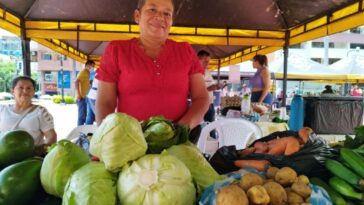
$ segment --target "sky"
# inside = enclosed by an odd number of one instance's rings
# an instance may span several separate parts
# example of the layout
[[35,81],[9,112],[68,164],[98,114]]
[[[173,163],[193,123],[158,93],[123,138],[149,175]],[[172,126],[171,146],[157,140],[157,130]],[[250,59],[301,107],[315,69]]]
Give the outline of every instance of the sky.
[[0,29],[0,37],[5,36],[15,36],[15,35],[1,28]]

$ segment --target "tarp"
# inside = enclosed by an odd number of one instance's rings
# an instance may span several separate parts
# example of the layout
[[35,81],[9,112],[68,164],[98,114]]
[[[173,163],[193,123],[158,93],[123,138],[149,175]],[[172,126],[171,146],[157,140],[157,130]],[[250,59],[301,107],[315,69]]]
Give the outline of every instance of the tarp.
[[339,73],[345,74],[349,74],[353,76],[360,76],[360,74],[363,79],[364,77],[364,55],[359,53],[359,51],[351,50],[354,52],[349,52],[349,54],[344,58],[330,65],[330,68],[336,72]]
[[[179,41],[187,41],[194,45],[194,49],[208,48],[212,53],[213,61],[212,66],[216,67],[239,63],[252,58],[257,53],[266,54],[282,48],[287,38],[289,46],[295,44],[335,33],[359,26],[364,24],[363,2],[358,0],[301,1],[293,0],[237,0],[225,1],[219,0],[215,1],[205,0],[194,1],[186,0],[175,0],[175,6],[176,10],[175,15],[174,26],[171,30],[170,38]],[[30,0],[24,1],[0,0],[0,27],[19,35],[23,32],[25,36],[79,61],[84,61],[89,58],[99,60],[108,41],[116,39],[127,39],[137,36],[139,29],[133,19],[133,12],[137,5],[137,0],[91,0],[85,1],[63,0]]]

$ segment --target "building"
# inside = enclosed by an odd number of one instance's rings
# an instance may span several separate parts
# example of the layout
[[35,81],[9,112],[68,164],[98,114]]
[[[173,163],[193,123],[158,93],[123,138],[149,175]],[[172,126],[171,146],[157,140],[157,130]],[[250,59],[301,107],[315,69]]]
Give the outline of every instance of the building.
[[[56,94],[60,94],[62,91],[62,84],[64,89],[64,94],[67,95],[74,96],[74,81],[79,71],[83,68],[83,64],[72,59],[55,52],[44,46],[38,44],[38,49],[30,52],[32,56],[36,56],[38,63],[38,72],[40,72],[40,79],[42,87],[41,90],[42,94],[49,94],[51,95]],[[61,61],[62,55],[63,57],[62,62]],[[61,80],[63,75],[63,81]],[[63,65],[62,67],[61,62]]]
[[[30,45],[31,55],[31,69],[32,73],[39,73],[39,79],[38,79],[40,87],[39,88],[41,94],[47,94],[52,95],[57,94],[61,94],[63,85],[65,95],[74,95],[74,81],[78,72],[83,68],[83,64],[67,57],[68,56],[64,56],[63,61],[63,68],[61,65],[61,55],[55,52],[50,49],[35,42],[31,41]],[[0,36],[0,54],[3,56],[8,56],[9,59],[16,62],[17,73],[14,75],[18,75],[22,73],[23,66],[21,42],[18,36],[9,36]],[[63,75],[63,81],[61,80]]]

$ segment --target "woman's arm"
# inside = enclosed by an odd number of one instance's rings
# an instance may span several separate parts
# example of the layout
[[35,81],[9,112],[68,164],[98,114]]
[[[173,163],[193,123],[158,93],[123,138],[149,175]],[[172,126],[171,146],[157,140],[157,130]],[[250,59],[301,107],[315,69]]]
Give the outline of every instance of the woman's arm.
[[96,115],[96,119],[97,125],[100,125],[103,120],[108,114],[116,112],[115,111],[115,110],[117,103],[117,86],[115,83],[111,83],[99,80],[96,100],[95,107]]
[[268,94],[270,86],[270,74],[268,69],[263,69],[261,73],[260,74],[263,80],[264,86],[262,93],[258,102],[261,103],[263,102],[265,98]]
[[53,144],[57,142],[57,135],[54,129],[53,128],[43,133],[45,138],[45,144],[49,145]]
[[203,117],[207,111],[209,106],[209,99],[207,90],[204,82],[203,75],[199,73],[198,73],[191,75],[189,81],[190,92],[192,103],[187,112],[179,121],[178,123],[181,124],[187,125],[191,129],[192,129],[201,123],[203,119]]

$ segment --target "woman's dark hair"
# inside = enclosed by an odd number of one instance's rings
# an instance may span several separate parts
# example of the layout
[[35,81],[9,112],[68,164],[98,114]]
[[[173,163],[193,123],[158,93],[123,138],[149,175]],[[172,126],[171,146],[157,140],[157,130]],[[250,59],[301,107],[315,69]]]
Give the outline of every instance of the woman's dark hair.
[[197,55],[200,59],[202,57],[205,56],[210,56],[210,53],[204,50],[200,50]]
[[34,90],[36,86],[36,82],[31,78],[27,76],[20,76],[15,78],[14,78],[12,82],[12,89],[14,89],[19,81],[23,80],[24,81],[30,81],[32,83]]
[[[140,10],[144,5],[146,1],[147,0],[138,0],[137,9]],[[173,8],[174,8],[175,4],[174,5],[174,0],[171,0]]]
[[266,55],[261,55],[257,54],[259,55],[255,55],[253,59],[253,60],[258,62],[261,66],[268,66],[268,60]]

